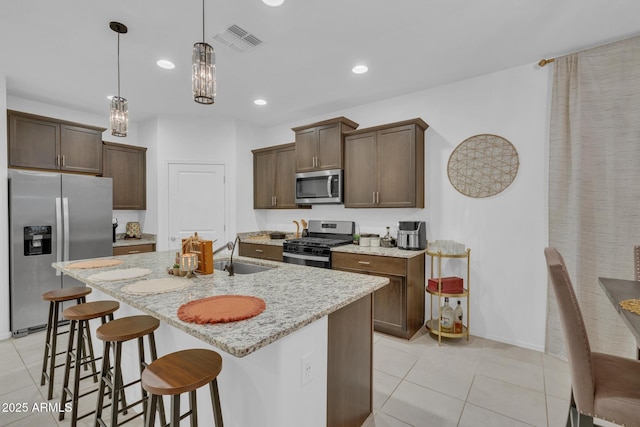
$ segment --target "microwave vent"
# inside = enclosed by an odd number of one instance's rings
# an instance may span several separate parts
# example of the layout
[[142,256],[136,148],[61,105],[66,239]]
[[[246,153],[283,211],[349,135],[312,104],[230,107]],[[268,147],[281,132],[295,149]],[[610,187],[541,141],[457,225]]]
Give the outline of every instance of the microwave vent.
[[213,39],[234,50],[237,52],[242,53],[246,52],[258,46],[263,43],[262,40],[236,24],[231,24],[224,31],[214,36]]

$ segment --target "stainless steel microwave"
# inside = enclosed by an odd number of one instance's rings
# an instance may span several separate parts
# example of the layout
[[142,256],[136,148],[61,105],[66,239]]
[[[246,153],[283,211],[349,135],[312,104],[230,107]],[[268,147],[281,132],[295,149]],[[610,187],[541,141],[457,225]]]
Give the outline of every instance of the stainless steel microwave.
[[343,171],[340,169],[329,170],[299,173],[296,173],[296,204],[339,204],[343,203]]

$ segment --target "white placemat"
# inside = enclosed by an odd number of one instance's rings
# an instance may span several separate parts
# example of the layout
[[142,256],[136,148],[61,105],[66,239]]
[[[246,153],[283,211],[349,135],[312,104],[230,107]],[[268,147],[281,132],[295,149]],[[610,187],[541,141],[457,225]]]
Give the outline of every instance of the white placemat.
[[88,277],[87,280],[102,281],[117,281],[131,279],[146,276],[152,273],[152,270],[143,268],[130,268],[128,269],[120,269],[112,270],[94,274]]
[[67,268],[72,269],[88,269],[109,267],[119,265],[123,263],[123,260],[113,259],[97,259],[95,260],[91,260],[78,262],[71,264],[67,265]]
[[158,279],[154,279],[139,281],[125,286],[120,290],[130,294],[139,295],[143,295],[163,293],[170,292],[182,289],[186,287],[191,283],[189,279],[179,278],[160,278]]

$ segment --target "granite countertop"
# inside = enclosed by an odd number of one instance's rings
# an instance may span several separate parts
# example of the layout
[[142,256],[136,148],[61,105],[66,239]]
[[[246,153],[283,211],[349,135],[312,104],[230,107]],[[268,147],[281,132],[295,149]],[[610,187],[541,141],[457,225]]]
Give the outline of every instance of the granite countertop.
[[[243,357],[375,291],[389,283],[387,278],[260,260],[244,257],[234,257],[234,261],[270,266],[275,268],[255,274],[229,276],[226,272],[215,270],[213,275],[198,275],[187,288],[171,292],[141,296],[122,292],[121,288],[127,284],[148,279],[172,277],[166,273],[166,268],[174,263],[175,252],[167,251],[111,257],[122,260],[123,264],[114,267],[82,270],[65,268],[66,265],[77,261],[54,263],[53,267],[127,304],[159,319],[234,356]],[[181,321],[177,316],[177,309],[186,302],[211,296],[225,294],[248,295],[262,298],[266,303],[266,310],[255,317],[242,321],[209,325],[200,325]],[[98,282],[87,278],[94,274],[103,271],[129,268],[149,268],[153,273],[143,278],[109,282]]]
[[261,244],[275,246],[283,246],[285,240],[295,238],[295,233],[291,233],[279,232],[285,234],[285,239],[271,239],[270,236],[271,233],[276,233],[279,231],[258,231],[256,232],[248,232],[238,233],[241,242],[246,243]]
[[403,258],[412,258],[425,253],[425,250],[410,250],[400,249],[396,247],[392,248],[378,247],[366,247],[350,244],[331,248],[331,252],[338,252],[358,254],[383,256]]
[[125,233],[118,233],[116,236],[116,242],[113,242],[113,247],[118,247],[138,245],[151,244],[156,244],[156,234],[149,234],[143,233],[140,239],[131,238],[129,239],[125,239]]

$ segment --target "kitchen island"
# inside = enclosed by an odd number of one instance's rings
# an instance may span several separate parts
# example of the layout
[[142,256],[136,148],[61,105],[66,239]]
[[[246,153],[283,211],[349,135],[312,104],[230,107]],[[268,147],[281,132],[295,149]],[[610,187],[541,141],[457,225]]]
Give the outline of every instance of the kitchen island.
[[[159,355],[186,348],[214,348],[223,356],[223,369],[219,379],[223,415],[226,426],[291,426],[360,425],[371,412],[372,366],[372,293],[388,283],[389,279],[240,257],[235,257],[234,261],[274,267],[268,270],[253,274],[229,276],[226,272],[220,271],[190,279],[189,285],[182,290],[154,295],[134,295],[121,291],[124,286],[137,281],[167,277],[166,268],[174,263],[174,255],[171,251],[114,257],[123,261],[122,265],[104,269],[78,270],[65,268],[70,262],[53,264],[55,268],[85,283],[95,289],[88,300],[115,298],[122,303],[115,317],[146,313],[163,321],[156,334]],[[238,322],[210,325],[199,325],[181,321],[177,316],[177,309],[184,303],[206,297],[225,294],[248,295],[264,299],[266,310],[255,317]],[[152,272],[143,278],[124,281],[96,281],[90,276],[103,271],[144,267]],[[203,392],[199,394],[199,419],[206,425],[212,425],[209,396]],[[124,369],[134,376],[135,344],[130,344],[130,357],[123,357],[132,365]]]

